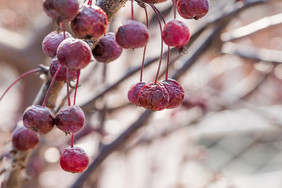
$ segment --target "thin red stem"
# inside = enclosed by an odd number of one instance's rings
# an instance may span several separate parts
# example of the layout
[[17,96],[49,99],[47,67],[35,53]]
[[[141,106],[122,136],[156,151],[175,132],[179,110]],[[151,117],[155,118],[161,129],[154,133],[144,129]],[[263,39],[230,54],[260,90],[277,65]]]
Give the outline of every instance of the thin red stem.
[[66,37],[66,33],[65,35],[66,31],[65,23],[63,23],[63,30],[64,40]]
[[89,0],[87,4],[90,6],[92,6],[92,0]]
[[71,147],[73,147],[74,143],[74,133],[71,133]]
[[42,102],[42,106],[43,108],[46,104],[48,96],[50,92],[51,88],[54,83],[57,76],[62,66],[63,65],[60,65],[57,70],[51,81],[51,82],[45,96],[43,103]]
[[74,98],[74,103],[73,103],[75,106],[76,102],[76,98],[79,81],[80,75],[80,69],[78,69],[77,72],[77,80],[75,89]]
[[131,19],[134,20],[134,9],[133,4],[134,0],[131,0]]
[[169,67],[170,55],[170,48],[168,45],[167,59],[167,65],[166,69],[165,80],[168,80],[168,71]]
[[71,104],[70,97],[69,84],[69,68],[67,68],[66,71],[66,81],[67,85],[66,83],[67,88],[67,92],[68,102],[68,106],[72,105]]
[[173,0],[173,7],[174,15],[174,19],[176,19],[176,0]]
[[[145,45],[143,53],[143,57],[142,62],[140,73],[140,82],[142,82],[143,78],[143,72],[145,60],[146,51],[147,45]],[[145,5],[144,7],[146,18],[146,25],[148,29],[148,23],[149,25],[148,20],[148,15],[147,10]]]
[[33,73],[40,72],[41,68],[35,68],[37,69],[33,69],[24,73],[17,78],[6,90],[0,98],[0,102],[2,99],[9,90],[20,80],[26,76],[31,74]]
[[166,22],[163,15],[162,14],[154,5],[152,5],[158,13],[161,19],[163,20],[164,24],[166,24]]

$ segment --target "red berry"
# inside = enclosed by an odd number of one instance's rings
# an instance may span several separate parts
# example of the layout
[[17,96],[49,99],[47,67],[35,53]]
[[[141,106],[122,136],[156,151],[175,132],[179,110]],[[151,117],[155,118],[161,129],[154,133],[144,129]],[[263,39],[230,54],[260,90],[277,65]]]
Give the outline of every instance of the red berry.
[[184,98],[184,91],[181,85],[177,81],[172,79],[167,79],[169,80],[165,80],[161,81],[161,82],[167,90],[169,94],[169,102],[166,108],[169,109],[175,108],[181,104]]
[[209,9],[209,1],[207,0],[177,0],[177,8],[179,15],[186,19],[198,19],[206,15]]
[[155,111],[160,111],[164,109],[165,109],[168,104],[169,100],[169,94],[168,92],[162,84],[158,82],[159,83],[148,83],[144,86],[142,88],[140,92],[139,91],[138,99],[140,103],[141,106],[147,109]]
[[144,3],[153,4],[161,3],[166,1],[168,0],[142,0]]
[[60,162],[61,168],[65,171],[75,173],[79,173],[85,171],[86,168],[88,167],[89,159],[84,150],[78,147],[74,147],[67,147],[63,152],[60,158]]
[[121,55],[122,51],[122,47],[120,47],[116,41],[114,33],[107,33],[105,36],[101,37],[99,41],[92,52],[94,56],[95,59],[100,62],[107,63],[108,63],[115,60],[116,59]]
[[61,22],[67,22],[73,20],[77,14],[79,9],[79,4],[78,0],[44,0],[43,4],[43,8],[47,15],[53,19],[54,21]]
[[22,151],[27,151],[25,150],[31,149],[35,147],[36,147],[39,142],[39,135],[33,131],[21,125],[22,126],[17,126],[12,133],[12,143],[15,149]]
[[137,106],[141,106],[140,101],[139,103],[138,97],[139,93],[142,88],[146,83],[144,82],[139,82],[131,86],[128,92],[128,98],[131,103],[137,105]]
[[122,24],[118,29],[116,33],[116,40],[119,45],[124,48],[136,48],[143,47],[147,44],[149,37],[149,32],[146,26],[142,23],[138,21],[134,20],[128,20]]
[[66,39],[60,44],[58,48],[57,53],[58,60],[60,64],[71,69],[82,69],[84,68],[90,63],[91,59],[91,50],[88,44],[82,40],[79,39],[69,38],[67,39]]
[[29,106],[24,112],[23,117],[23,123],[26,128],[29,128],[41,134],[45,134],[51,131],[54,125],[54,117],[52,113],[48,107],[43,107],[39,105]]
[[189,41],[190,37],[190,32],[183,22],[177,20],[173,20],[165,24],[164,28],[162,32],[162,38],[167,45],[169,46],[173,46],[177,48],[181,48],[182,47]]
[[[55,57],[57,53],[57,49],[60,43],[64,40],[64,36],[63,32],[60,33],[52,32],[45,37],[42,43],[42,47],[44,54],[50,57]],[[66,39],[67,38],[71,37],[71,33],[70,35],[67,31],[65,34]]]
[[[55,58],[57,57],[53,58],[51,63],[49,69],[51,76],[52,77],[54,77],[55,74],[60,65],[60,64],[57,58]],[[68,79],[66,78],[67,72],[67,68],[63,66],[62,66],[57,75],[55,79],[57,81],[65,81]],[[68,81],[71,81],[76,79],[77,77],[77,71],[70,69],[69,70]]]
[[84,125],[85,117],[83,110],[79,107],[75,105],[71,106],[68,106],[61,108],[59,112],[56,114],[55,121],[56,126],[61,130],[67,133],[75,133],[79,131],[83,126]]
[[101,36],[106,33],[108,22],[106,13],[99,7],[97,6],[89,7],[91,6],[82,6],[79,11],[79,12],[75,18],[71,23],[71,26],[72,30],[78,38],[95,38],[95,39]]

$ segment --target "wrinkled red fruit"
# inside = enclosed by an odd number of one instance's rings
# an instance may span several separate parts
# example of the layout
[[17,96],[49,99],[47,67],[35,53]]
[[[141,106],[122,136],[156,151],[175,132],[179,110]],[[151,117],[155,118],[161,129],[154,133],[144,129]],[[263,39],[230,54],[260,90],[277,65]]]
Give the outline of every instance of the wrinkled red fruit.
[[54,125],[54,118],[52,113],[47,106],[43,107],[39,105],[33,105],[35,106],[31,106],[26,109],[23,114],[23,122],[25,127],[33,130],[41,134],[45,134],[51,131]]
[[186,19],[198,19],[206,15],[209,9],[209,1],[207,0],[177,0],[177,8],[179,15]]
[[25,151],[32,148],[36,147],[39,142],[39,135],[33,131],[23,126],[17,126],[12,133],[12,143],[14,148],[21,151]]
[[61,108],[59,112],[56,114],[55,121],[56,126],[61,130],[67,133],[75,133],[79,131],[83,126],[84,125],[85,117],[83,110],[79,107],[75,105],[71,105],[73,106],[68,106]]
[[189,41],[190,37],[190,32],[183,22],[177,20],[173,20],[165,24],[164,28],[162,32],[162,38],[167,45],[169,46],[173,46],[177,48],[181,48],[182,47]]
[[85,171],[88,166],[89,160],[89,159],[84,150],[79,147],[73,146],[75,147],[67,147],[63,152],[60,158],[60,162],[61,168],[65,171],[75,173],[79,173]]
[[84,68],[90,63],[91,59],[91,50],[88,44],[82,40],[79,39],[69,38],[67,39],[66,39],[60,44],[58,48],[57,53],[58,60],[60,64],[71,69],[82,69]]
[[167,106],[165,107],[168,109],[170,109],[178,107],[182,102],[184,98],[184,91],[181,85],[177,81],[172,79],[167,79],[169,80],[164,80],[160,82],[164,85],[169,94],[169,102]]
[[[60,43],[64,40],[64,36],[63,32],[59,33],[55,32],[51,32],[45,37],[42,43],[42,47],[44,54],[50,57],[55,57],[57,53],[57,49]],[[71,37],[71,33],[70,35],[67,31],[65,34],[66,39],[67,38]]]
[[144,3],[153,4],[161,3],[166,1],[168,0],[142,0]]
[[160,111],[164,109],[165,109],[169,102],[169,93],[161,83],[157,82],[158,83],[148,83],[144,86],[142,88],[140,92],[139,91],[138,99],[140,103],[141,106],[147,109],[155,111]]
[[79,4],[78,0],[44,0],[43,4],[43,8],[46,14],[50,17],[55,21],[60,22],[67,22],[73,20],[77,14],[79,9]]
[[99,7],[94,5],[93,7],[87,6],[82,6],[79,11],[79,12],[75,18],[71,23],[71,28],[72,30],[78,38],[85,38],[87,39],[94,38],[94,39],[99,37],[106,33],[108,22],[106,13]]
[[139,82],[131,86],[128,92],[128,98],[131,103],[137,105],[137,106],[141,106],[140,101],[139,103],[138,97],[139,93],[142,88],[146,83],[144,82]]
[[122,52],[122,48],[120,47],[116,41],[114,33],[107,33],[105,36],[101,37],[99,41],[92,52],[94,56],[95,59],[100,62],[107,63],[108,63],[115,60],[116,59],[120,56]]
[[[51,63],[49,69],[51,76],[52,77],[54,77],[55,74],[60,65],[60,64],[57,58],[55,58],[57,57],[53,58]],[[68,79],[66,78],[67,72],[67,68],[63,66],[62,66],[57,75],[55,79],[57,81],[65,81]],[[70,69],[69,70],[68,81],[71,81],[76,79],[77,77],[77,71]]]
[[127,20],[119,27],[116,33],[116,40],[118,44],[122,47],[127,49],[130,48],[136,48],[143,47],[147,44],[149,37],[149,32],[146,26],[142,23],[138,21],[134,20]]

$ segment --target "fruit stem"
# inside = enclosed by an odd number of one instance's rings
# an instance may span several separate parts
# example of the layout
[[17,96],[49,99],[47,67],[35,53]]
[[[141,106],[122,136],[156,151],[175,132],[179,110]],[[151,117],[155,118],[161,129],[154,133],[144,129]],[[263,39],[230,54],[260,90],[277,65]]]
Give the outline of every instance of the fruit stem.
[[164,24],[166,24],[166,22],[163,15],[162,14],[153,4],[152,7],[153,5],[155,9],[158,13],[161,19],[163,20]]
[[0,102],[2,99],[9,90],[20,80],[26,76],[33,73],[40,72],[41,70],[41,68],[35,68],[37,69],[33,69],[24,73],[17,78],[6,90],[2,95],[0,98]]
[[73,147],[74,143],[74,133],[71,133],[71,147]]
[[168,80],[168,72],[169,66],[170,52],[170,48],[168,45],[167,59],[167,65],[166,69],[165,80]]
[[69,84],[69,68],[67,68],[66,71],[66,81],[67,85],[66,83],[67,90],[68,104],[69,107],[71,104],[70,97]]
[[[146,51],[147,45],[147,43],[144,47],[143,56],[141,68],[140,73],[140,82],[142,82],[143,78],[143,72],[145,60]],[[148,23],[149,25],[148,20],[148,14],[146,6],[144,6],[145,13],[146,17],[146,25],[148,29]]]
[[63,32],[64,40],[66,37],[66,33],[65,35],[66,31],[65,23],[63,23]]
[[46,105],[47,99],[51,89],[52,85],[53,85],[58,74],[60,69],[61,69],[62,65],[60,65],[57,70],[52,79],[48,89],[45,96],[44,100],[42,104],[42,108],[43,107]]
[[76,98],[79,81],[80,75],[80,69],[78,69],[77,72],[77,80],[75,90],[74,97],[74,101],[73,103],[75,106],[76,102]]
[[174,15],[174,19],[176,19],[176,0],[173,0],[173,7]]
[[131,19],[134,20],[134,9],[133,4],[134,0],[131,0]]
[[90,6],[92,6],[92,0],[89,0],[87,4]]

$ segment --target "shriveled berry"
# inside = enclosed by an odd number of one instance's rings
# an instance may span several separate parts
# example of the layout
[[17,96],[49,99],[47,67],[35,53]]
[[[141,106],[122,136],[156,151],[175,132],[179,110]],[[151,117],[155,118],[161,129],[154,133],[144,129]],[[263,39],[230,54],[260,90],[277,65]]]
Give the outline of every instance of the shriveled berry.
[[82,148],[74,146],[72,147],[67,147],[63,152],[60,158],[60,165],[63,170],[69,172],[75,173],[79,173],[85,171],[88,166],[89,160],[89,159],[85,152]]
[[75,105],[71,105],[73,106],[68,106],[61,108],[59,112],[56,114],[55,121],[56,126],[61,130],[67,133],[75,133],[79,131],[83,126],[84,125],[85,117],[83,110],[79,107]]
[[48,107],[43,107],[39,105],[33,105],[35,106],[31,106],[26,109],[23,114],[23,123],[25,127],[33,130],[41,134],[45,134],[51,131],[54,125],[54,117],[52,113]]
[[155,111],[160,111],[164,109],[165,109],[169,102],[169,93],[161,83],[157,82],[158,83],[148,83],[144,86],[141,89],[139,93],[138,98],[139,101],[141,106],[147,109]]
[[[63,32],[59,33],[55,32],[51,32],[46,36],[45,37],[42,43],[42,47],[44,54],[50,57],[55,57],[57,53],[57,49],[59,45],[64,39],[64,34]],[[72,35],[67,32],[65,32],[65,37],[67,38],[72,37],[70,36]]]
[[95,6],[82,6],[79,11],[79,12],[75,18],[71,23],[71,28],[72,30],[78,38],[84,38],[88,39],[93,38],[95,39],[105,34],[107,29],[108,22],[106,13],[99,7],[94,5]]
[[153,4],[161,3],[166,1],[168,0],[142,0],[144,3]]
[[128,98],[131,103],[137,105],[137,106],[141,106],[140,101],[139,103],[138,97],[139,93],[142,88],[146,83],[147,82],[139,82],[131,86],[128,92]]
[[119,27],[116,33],[116,40],[118,44],[122,47],[127,49],[130,48],[136,48],[143,47],[147,44],[149,37],[149,32],[146,26],[142,23],[138,21],[134,20],[127,20]]
[[46,14],[50,17],[55,21],[60,22],[67,22],[73,20],[77,14],[79,9],[79,4],[78,0],[44,0],[43,3],[43,8]]
[[116,43],[115,34],[113,33],[107,33],[105,36],[101,37],[99,41],[92,52],[95,59],[100,62],[107,63],[108,63],[115,60],[116,59],[121,55],[122,51],[122,46],[121,48],[117,42]]
[[177,0],[177,10],[180,16],[181,16],[186,19],[198,19],[206,15],[209,9],[209,1],[207,0]]
[[178,81],[171,79],[167,79],[169,80],[164,80],[160,82],[164,85],[169,94],[169,102],[167,106],[165,107],[168,109],[170,109],[178,107],[182,102],[184,98],[184,91],[182,87]]
[[190,37],[190,32],[183,22],[177,20],[173,20],[165,24],[164,28],[162,32],[162,38],[167,45],[169,46],[173,46],[177,48],[181,48],[182,47],[189,41]]
[[35,132],[29,129],[28,129],[22,125],[18,126],[17,126],[12,133],[12,143],[14,148],[21,151],[25,151],[29,149],[31,149],[37,146],[39,142],[39,135]]
[[[55,74],[60,65],[60,64],[57,58],[55,58],[57,57],[53,58],[49,68],[50,73],[53,78]],[[62,66],[57,75],[55,79],[57,81],[65,81],[67,80],[66,75],[67,77],[67,68],[63,66]],[[68,80],[69,81],[75,80],[77,77],[77,72],[75,70],[71,69],[69,69]]]
[[84,68],[90,63],[91,59],[91,50],[88,44],[82,40],[79,39],[69,38],[67,39],[66,39],[60,44],[58,48],[57,53],[58,60],[60,64],[71,69],[82,69]]

